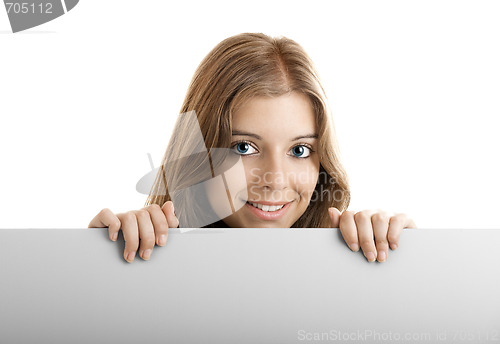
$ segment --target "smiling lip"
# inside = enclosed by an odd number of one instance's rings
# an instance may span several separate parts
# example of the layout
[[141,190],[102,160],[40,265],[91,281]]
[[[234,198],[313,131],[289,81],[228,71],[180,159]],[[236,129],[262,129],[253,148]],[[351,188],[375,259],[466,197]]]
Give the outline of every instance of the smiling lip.
[[291,202],[293,201],[272,202],[264,201],[255,202],[257,201],[248,200],[247,202],[260,204],[264,205],[275,206],[284,205]]
[[[254,215],[260,219],[267,220],[276,220],[281,218],[287,212],[290,207],[291,202],[286,203],[281,209],[273,212],[267,212],[255,207],[249,203],[247,201],[245,204]],[[281,205],[285,203],[276,203],[266,202],[269,204],[267,204],[263,202],[259,202],[257,203],[268,205]]]

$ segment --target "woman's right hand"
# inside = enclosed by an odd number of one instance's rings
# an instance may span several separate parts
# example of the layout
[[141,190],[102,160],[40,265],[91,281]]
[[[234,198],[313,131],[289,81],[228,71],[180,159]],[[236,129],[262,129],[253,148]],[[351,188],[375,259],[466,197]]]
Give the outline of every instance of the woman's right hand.
[[179,226],[179,222],[174,212],[174,207],[172,201],[168,201],[161,207],[157,204],[152,204],[139,210],[128,211],[124,213],[114,214],[107,208],[101,210],[92,220],[87,228],[99,228],[108,227],[109,237],[113,242],[117,240],[119,230],[122,230],[125,242],[124,257],[126,261],[132,262],[139,247],[139,256],[144,260],[149,260],[152,251],[155,245],[162,246],[166,244],[169,228],[175,228]]

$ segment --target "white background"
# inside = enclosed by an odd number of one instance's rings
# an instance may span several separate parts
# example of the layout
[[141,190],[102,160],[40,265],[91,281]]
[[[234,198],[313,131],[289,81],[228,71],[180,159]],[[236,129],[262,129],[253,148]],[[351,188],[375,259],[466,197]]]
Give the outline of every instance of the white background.
[[204,56],[222,39],[243,32],[259,32],[292,38],[304,47],[317,66],[330,102],[342,155],[352,188],[351,210],[380,209],[409,214],[420,228],[499,228],[498,203],[500,166],[498,162],[500,101],[500,2],[496,1],[250,1],[140,1],[112,0],[100,1],[83,0],[63,17],[24,32],[12,34],[6,12],[0,6],[0,228],[44,228],[85,227],[104,206],[118,212],[142,208],[147,197],[135,190],[136,182],[150,170],[148,152],[158,166],[192,75]]

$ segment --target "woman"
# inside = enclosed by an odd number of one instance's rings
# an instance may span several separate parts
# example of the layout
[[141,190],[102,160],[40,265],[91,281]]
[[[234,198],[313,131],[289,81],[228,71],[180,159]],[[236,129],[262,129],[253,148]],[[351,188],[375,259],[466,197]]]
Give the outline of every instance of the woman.
[[169,228],[180,227],[291,227],[310,228],[327,227],[340,228],[345,241],[354,252],[361,247],[368,261],[385,261],[389,247],[396,249],[403,228],[416,227],[415,223],[404,214],[368,210],[356,213],[346,210],[351,200],[347,174],[341,164],[334,126],[327,103],[327,99],[312,61],[300,45],[288,38],[273,38],[260,33],[244,33],[225,39],[208,54],[197,69],[189,87],[159,172],[143,209],[116,214],[105,208],[90,222],[89,227],[109,227],[110,238],[115,241],[121,228],[126,242],[124,258],[131,263],[140,244],[140,257],[148,261],[155,243],[160,246],[165,245]]

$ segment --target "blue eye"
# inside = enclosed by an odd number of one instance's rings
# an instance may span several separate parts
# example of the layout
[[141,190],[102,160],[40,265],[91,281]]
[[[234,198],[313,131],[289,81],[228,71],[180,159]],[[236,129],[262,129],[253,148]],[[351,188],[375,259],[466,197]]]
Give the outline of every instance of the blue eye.
[[[293,146],[292,151],[294,156],[300,158],[305,158],[310,156],[311,150],[310,148],[304,145],[298,145],[294,147]],[[305,154],[307,155],[304,155]]]
[[246,142],[239,142],[233,146],[236,150],[237,153],[243,155],[248,155],[254,152],[252,152],[248,153],[249,149],[253,149],[255,152],[255,149]]
[[[247,142],[242,141],[235,144],[230,148],[235,152],[240,155],[250,155],[259,152]],[[306,158],[310,156],[311,152],[314,152],[311,148],[303,144],[301,144],[296,146],[291,149],[293,156],[297,158]]]

